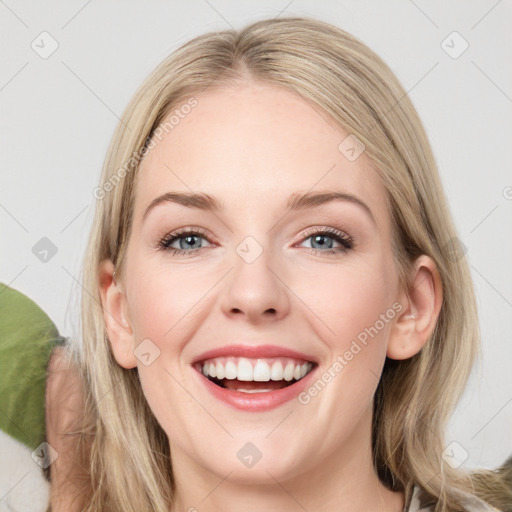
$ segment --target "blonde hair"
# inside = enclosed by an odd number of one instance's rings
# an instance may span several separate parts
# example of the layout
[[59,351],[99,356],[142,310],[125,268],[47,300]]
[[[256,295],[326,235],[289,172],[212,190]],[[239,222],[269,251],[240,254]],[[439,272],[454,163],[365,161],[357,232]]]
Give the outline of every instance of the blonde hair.
[[[402,361],[387,360],[375,397],[373,428],[374,463],[380,478],[391,490],[404,490],[408,504],[415,484],[436,501],[436,512],[461,510],[460,491],[478,495],[500,508],[510,496],[496,473],[489,471],[474,475],[453,469],[443,461],[444,427],[466,383],[478,349],[479,333],[475,300],[468,265],[462,253],[438,175],[436,164],[424,128],[407,94],[386,64],[364,44],[338,27],[310,18],[293,17],[258,21],[238,31],[228,30],[203,34],[184,45],[158,66],[132,98],[113,136],[96,196],[98,200],[83,269],[82,342],[74,348],[86,387],[86,414],[89,422],[82,435],[91,437],[90,473],[92,489],[85,511],[168,511],[175,491],[167,436],[154,417],[143,394],[136,368],[127,371],[118,365],[112,355],[105,328],[99,290],[99,264],[109,258],[116,265],[117,279],[122,281],[125,252],[130,233],[137,173],[142,156],[150,150],[154,132],[171,110],[196,94],[253,80],[284,86],[326,111],[341,127],[364,143],[365,152],[384,184],[394,227],[393,250],[403,283],[408,284],[408,273],[415,258],[423,253],[434,259],[441,277],[444,297],[438,323],[426,346],[415,357]],[[499,497],[484,489],[502,489]]]

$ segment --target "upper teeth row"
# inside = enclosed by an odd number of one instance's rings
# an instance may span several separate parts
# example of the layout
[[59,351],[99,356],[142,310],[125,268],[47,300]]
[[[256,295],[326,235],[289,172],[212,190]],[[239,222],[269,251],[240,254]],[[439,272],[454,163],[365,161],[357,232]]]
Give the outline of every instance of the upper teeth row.
[[305,376],[312,368],[312,363],[308,362],[299,363],[292,360],[280,360],[268,361],[261,359],[253,360],[246,358],[238,358],[230,357],[228,358],[220,358],[204,362],[201,366],[201,370],[204,375],[221,379],[225,378],[229,380],[237,379],[241,381],[258,381],[263,382],[284,380],[289,381],[294,379],[298,380]]

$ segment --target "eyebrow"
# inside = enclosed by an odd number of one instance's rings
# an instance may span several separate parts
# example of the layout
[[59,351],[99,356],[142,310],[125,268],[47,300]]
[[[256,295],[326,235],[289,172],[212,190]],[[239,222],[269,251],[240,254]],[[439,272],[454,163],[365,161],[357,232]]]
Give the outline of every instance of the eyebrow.
[[[319,206],[335,201],[343,201],[358,205],[364,210],[376,225],[376,220],[370,208],[360,199],[354,195],[342,192],[334,192],[326,191],[324,192],[310,192],[303,194],[297,192],[292,194],[287,202],[287,209],[294,211],[302,210]],[[190,208],[194,208],[206,211],[210,211],[219,212],[223,209],[223,205],[213,197],[205,193],[188,193],[168,192],[152,200],[146,209],[143,215],[143,220],[146,218],[150,211],[158,205],[168,202],[179,204]]]

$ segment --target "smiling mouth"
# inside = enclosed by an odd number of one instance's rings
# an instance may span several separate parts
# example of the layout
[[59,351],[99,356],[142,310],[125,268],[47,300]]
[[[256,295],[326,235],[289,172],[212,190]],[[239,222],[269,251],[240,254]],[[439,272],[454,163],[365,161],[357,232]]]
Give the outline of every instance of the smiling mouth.
[[309,374],[316,365],[314,362],[282,357],[274,358],[262,358],[254,359],[239,357],[220,357],[200,362],[195,365],[196,370],[203,374],[206,378],[219,387],[235,391],[249,393],[258,393],[269,392],[291,386]]

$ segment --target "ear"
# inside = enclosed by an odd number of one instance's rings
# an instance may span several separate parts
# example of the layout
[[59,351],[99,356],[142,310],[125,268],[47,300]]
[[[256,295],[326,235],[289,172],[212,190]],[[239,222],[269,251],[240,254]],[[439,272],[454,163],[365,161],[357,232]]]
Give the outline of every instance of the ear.
[[439,273],[433,260],[425,254],[418,258],[413,266],[409,289],[402,291],[401,304],[405,306],[393,326],[390,335],[387,351],[387,356],[392,359],[402,360],[412,357],[420,351],[428,340],[436,325],[443,300],[442,283]]
[[105,260],[100,263],[100,270],[99,274],[100,284],[100,290],[104,319],[108,337],[115,358],[119,365],[124,368],[129,369],[136,367],[136,359],[133,352],[134,348],[134,338],[128,314],[128,306],[126,297],[120,285],[113,279],[114,265],[110,260]]

